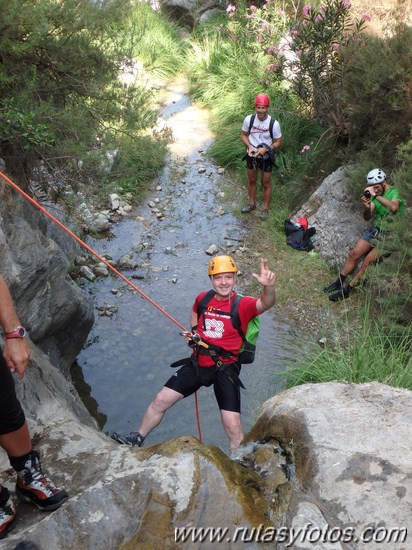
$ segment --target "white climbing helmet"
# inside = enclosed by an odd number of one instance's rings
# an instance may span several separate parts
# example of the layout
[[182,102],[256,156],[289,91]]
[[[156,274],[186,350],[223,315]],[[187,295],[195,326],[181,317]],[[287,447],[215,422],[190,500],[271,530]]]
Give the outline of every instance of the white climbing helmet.
[[370,185],[380,184],[386,179],[386,175],[385,174],[381,169],[377,168],[375,168],[368,173],[367,178],[367,183]]

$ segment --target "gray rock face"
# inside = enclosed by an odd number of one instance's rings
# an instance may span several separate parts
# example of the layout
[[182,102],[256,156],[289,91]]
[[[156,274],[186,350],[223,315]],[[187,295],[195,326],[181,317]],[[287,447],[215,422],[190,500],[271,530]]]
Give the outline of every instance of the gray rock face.
[[[406,526],[410,518],[411,492],[410,464],[411,459],[410,416],[412,408],[411,392],[374,383],[359,385],[333,383],[301,386],[284,392],[264,403],[261,416],[232,461],[219,448],[202,444],[192,436],[184,436],[142,449],[120,446],[98,431],[72,393],[70,385],[39,351],[33,350],[33,361],[23,382],[18,384],[18,392],[25,405],[36,447],[41,452],[43,468],[54,482],[64,486],[70,494],[68,502],[52,514],[42,513],[29,506],[19,505],[19,523],[2,545],[3,550],[11,550],[22,540],[34,540],[43,550],[80,548],[85,550],[193,548],[193,540],[175,542],[175,528],[190,528],[205,527],[226,529],[223,548],[257,550],[263,547],[307,549],[312,546],[302,534],[309,529],[312,539],[322,530],[335,536],[338,530],[358,536],[367,528],[381,536],[382,530]],[[313,547],[325,549],[394,550],[394,543],[351,543],[347,538],[346,543],[325,541]],[[0,475],[14,498],[14,479],[4,452],[0,454]],[[274,528],[289,532],[287,540],[282,534],[276,547]],[[291,536],[296,537],[294,544],[285,545]],[[258,542],[256,532],[267,537]]]
[[[68,277],[70,262],[78,251],[78,244],[73,245],[69,236],[61,229],[31,205],[3,188],[0,194],[1,207],[0,212],[0,246],[1,272],[9,284],[22,323],[29,328],[30,337],[46,352],[56,365],[67,370],[82,348],[93,323],[94,316],[91,299]],[[57,240],[56,231],[60,231]]]
[[297,215],[307,217],[311,227],[315,227],[317,232],[314,241],[316,249],[324,259],[338,270],[342,267],[349,251],[354,245],[371,222],[364,221],[362,215],[363,210],[360,201],[355,205],[348,197],[345,168],[341,167],[326,178],[321,185],[304,205]]
[[[321,529],[339,527],[357,536],[373,537],[375,531],[377,540],[370,543],[360,542],[352,547],[359,549],[380,548],[391,550],[396,547],[393,542],[378,541],[385,529],[406,528],[409,524],[412,501],[412,482],[410,472],[412,457],[411,422],[412,416],[412,393],[408,390],[389,387],[379,383],[355,384],[330,383],[299,386],[284,392],[266,402],[263,407],[261,416],[247,439],[256,439],[269,432],[281,440],[293,441],[297,473],[303,493],[296,493],[289,509],[289,521],[291,526],[297,528],[311,523]],[[303,542],[294,544],[293,548],[305,549],[309,547]],[[329,544],[320,548],[347,548],[343,545]]]

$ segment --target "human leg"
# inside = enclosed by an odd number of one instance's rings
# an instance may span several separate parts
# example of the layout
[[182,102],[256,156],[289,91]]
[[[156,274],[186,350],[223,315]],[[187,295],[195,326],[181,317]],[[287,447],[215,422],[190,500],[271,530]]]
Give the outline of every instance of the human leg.
[[0,446],[7,452],[11,466],[17,473],[16,494],[20,499],[34,503],[39,509],[48,511],[58,509],[68,498],[66,491],[55,486],[42,472],[38,453],[33,451],[28,426],[22,409],[15,392],[14,380],[1,354],[0,355]]
[[215,377],[214,390],[221,414],[222,423],[229,440],[230,450],[235,450],[243,439],[243,435],[241,419],[241,409],[240,386],[239,373],[240,375],[240,365],[234,363],[229,365],[225,365],[218,370]]
[[221,410],[221,415],[223,426],[228,437],[231,451],[235,450],[239,445],[243,439],[243,434],[241,418],[241,414],[237,412]]
[[7,453],[11,457],[17,457],[25,455],[31,451],[32,447],[28,426],[25,420],[23,426],[16,430],[12,432],[0,435],[0,445]]
[[247,167],[248,185],[248,189],[249,205],[242,209],[242,213],[247,213],[256,208],[256,202],[257,180],[257,173],[256,169],[248,168]]
[[344,265],[341,270],[341,275],[348,276],[355,269],[357,261],[363,256],[367,255],[374,247],[369,242],[362,239],[359,239],[354,248],[349,251],[348,257]]
[[365,256],[359,269],[351,281],[350,286],[353,287],[359,282],[359,280],[364,274],[367,268],[371,265],[377,263],[380,257],[379,253],[376,248],[372,248],[372,250]]
[[163,387],[150,404],[144,414],[138,430],[123,435],[116,432],[111,433],[111,438],[117,442],[125,445],[142,447],[145,439],[153,429],[159,425],[168,409],[172,407],[175,403],[184,397],[182,394],[166,387]]
[[349,284],[345,285],[339,290],[329,296],[329,299],[334,302],[340,301],[349,297],[351,291],[358,282],[365,272],[368,266],[375,263],[379,260],[379,254],[375,248],[372,249],[365,257],[359,269]]
[[146,411],[139,427],[139,433],[145,438],[162,420],[167,410],[184,397],[184,395],[174,390],[167,387],[163,387],[149,406]]
[[329,285],[323,289],[324,293],[328,294],[335,291],[340,292],[344,285],[346,279],[349,274],[354,270],[359,259],[363,256],[367,255],[374,247],[367,241],[363,239],[359,239],[354,248],[350,250],[346,261],[339,274],[337,279]]
[[271,174],[271,172],[263,172],[262,174],[263,196],[264,199],[263,210],[268,212],[270,205],[272,193]]
[[112,439],[121,444],[132,446],[142,446],[145,439],[149,434],[162,420],[167,410],[173,406],[176,402],[198,390],[201,385],[198,380],[196,372],[192,363],[189,362],[182,367],[169,379],[150,404],[146,410],[143,417],[138,431],[123,435],[119,434],[115,432],[111,434]]

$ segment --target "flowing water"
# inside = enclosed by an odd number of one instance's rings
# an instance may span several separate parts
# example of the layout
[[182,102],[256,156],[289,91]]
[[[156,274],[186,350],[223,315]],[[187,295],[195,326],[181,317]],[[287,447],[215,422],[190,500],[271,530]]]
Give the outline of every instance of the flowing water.
[[[217,244],[220,253],[234,254],[240,270],[242,266],[242,247],[247,230],[221,201],[222,174],[204,154],[212,142],[204,112],[191,104],[187,96],[179,87],[170,89],[163,116],[173,131],[175,141],[170,148],[170,158],[162,175],[131,215],[113,227],[111,238],[87,241],[101,255],[108,254],[115,260],[131,252],[135,243],[144,243],[144,247],[137,246],[133,255],[140,267],[122,272],[141,290],[188,329],[191,308],[197,293],[210,288],[207,267],[210,258],[205,252],[211,244]],[[113,305],[118,310],[110,317],[97,315],[88,344],[79,356],[73,375],[82,396],[105,431],[126,432],[137,429],[138,422],[155,394],[174,372],[169,364],[190,354],[184,338],[178,334],[181,329],[123,281],[113,275],[86,284],[94,295],[97,309]],[[242,392],[242,414],[245,433],[254,425],[261,403],[277,391],[274,374],[284,369],[285,361],[291,354],[293,335],[289,327],[273,318],[273,311],[261,315],[261,330],[255,363],[242,367],[241,379],[246,387]],[[192,396],[175,405],[148,438],[148,444],[185,434],[198,435],[194,397]],[[228,446],[212,388],[201,388],[198,393],[202,441],[220,446],[225,451]],[[152,200],[165,215],[159,221],[149,204]],[[256,271],[259,269],[259,257],[256,253]],[[246,250],[243,254],[255,254]]]

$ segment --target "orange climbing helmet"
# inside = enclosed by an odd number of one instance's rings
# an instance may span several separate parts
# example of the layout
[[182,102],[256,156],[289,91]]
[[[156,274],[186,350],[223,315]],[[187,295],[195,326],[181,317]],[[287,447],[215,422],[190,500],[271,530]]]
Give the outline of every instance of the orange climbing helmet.
[[270,99],[268,95],[261,93],[262,94],[258,94],[255,99],[255,106],[259,106],[258,105],[269,107],[270,105]]
[[237,273],[238,269],[236,264],[234,260],[231,256],[224,255],[220,255],[213,258],[209,261],[208,275],[214,275],[222,273],[231,273],[229,272]]

